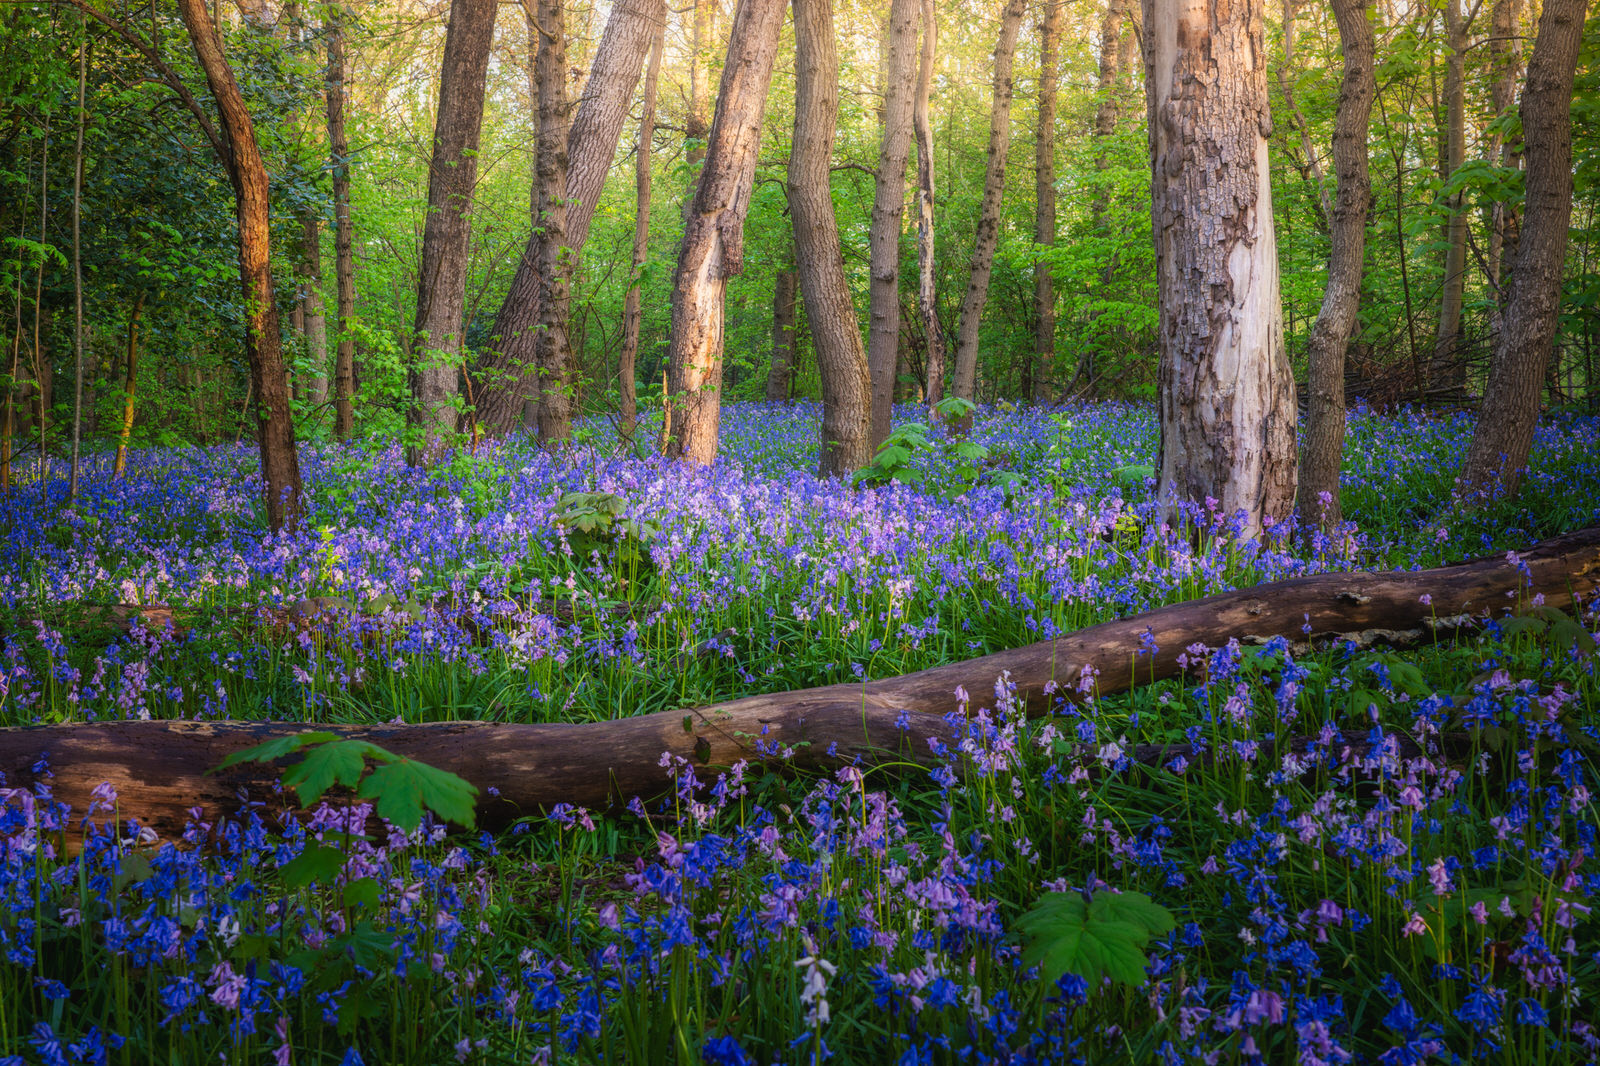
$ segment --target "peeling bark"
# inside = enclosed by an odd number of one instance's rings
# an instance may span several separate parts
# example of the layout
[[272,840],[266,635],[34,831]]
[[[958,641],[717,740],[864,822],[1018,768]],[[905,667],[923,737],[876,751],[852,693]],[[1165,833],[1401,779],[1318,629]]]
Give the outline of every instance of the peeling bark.
[[1153,223],[1159,285],[1159,396],[1161,435],[1159,477],[1167,520],[1178,522],[1181,503],[1214,500],[1224,514],[1244,513],[1243,537],[1260,535],[1266,521],[1289,518],[1295,497],[1295,395],[1283,335],[1268,156],[1271,121],[1267,95],[1261,0],[1144,0],[1144,41],[1152,175]]
[[935,279],[935,192],[930,107],[932,72],[936,54],[937,24],[933,0],[922,0],[922,41],[913,114],[914,133],[918,159],[917,177],[918,183],[918,307],[927,350],[924,399],[933,418],[935,410],[944,397],[947,344],[937,310]]

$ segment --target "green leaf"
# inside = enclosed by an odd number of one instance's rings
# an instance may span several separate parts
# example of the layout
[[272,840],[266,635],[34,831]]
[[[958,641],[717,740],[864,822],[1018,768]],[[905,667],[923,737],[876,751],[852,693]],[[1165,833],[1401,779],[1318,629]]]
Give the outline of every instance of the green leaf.
[[308,731],[276,738],[231,754],[209,772],[213,773],[244,762],[272,762],[298,751],[307,746],[334,740],[337,735],[326,731]]
[[1052,984],[1067,972],[1083,976],[1091,992],[1099,988],[1104,978],[1129,986],[1143,985],[1148,961],[1143,949],[1152,937],[1171,931],[1176,923],[1171,913],[1142,894],[1101,892],[1086,902],[1080,893],[1049,893],[1015,924],[1027,941],[1023,956],[1024,964],[1040,966],[1043,978]]
[[340,851],[322,844],[314,844],[308,846],[300,855],[281,866],[279,872],[285,886],[292,889],[303,888],[318,882],[329,882],[335,877],[343,866],[344,856]]
[[376,800],[376,813],[407,832],[419,827],[424,808],[447,821],[470,828],[475,825],[475,798],[478,789],[455,774],[407,758],[396,758],[392,762],[375,770],[362,782],[358,795]]
[[284,773],[281,783],[295,789],[303,806],[309,806],[336,784],[354,788],[360,781],[367,755],[381,757],[389,754],[366,741],[345,740],[326,743],[310,751],[305,758]]
[[343,895],[344,904],[348,908],[363,906],[376,909],[381,899],[381,890],[377,881],[370,877],[364,877],[349,882],[345,887]]

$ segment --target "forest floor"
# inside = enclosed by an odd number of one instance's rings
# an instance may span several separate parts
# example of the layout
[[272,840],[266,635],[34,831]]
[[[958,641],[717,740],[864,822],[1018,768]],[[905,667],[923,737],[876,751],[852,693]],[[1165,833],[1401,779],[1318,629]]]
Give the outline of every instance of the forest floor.
[[[43,791],[0,790],[0,1062],[481,1063],[1111,1062],[1589,1061],[1600,1055],[1590,1002],[1600,991],[1596,801],[1589,784],[1600,761],[1599,601],[1563,614],[1523,602],[1514,613],[1409,653],[1337,644],[1298,655],[1285,643],[1191,649],[1195,670],[1122,696],[1065,699],[1043,720],[1014,715],[1005,688],[951,696],[950,739],[939,764],[806,774],[680,765],[677,795],[606,812],[557,807],[498,836],[451,836],[438,826],[369,834],[368,806],[343,795],[303,825],[266,811],[219,826],[197,811],[193,847],[97,834]],[[601,424],[559,459],[520,442],[478,449],[428,473],[406,467],[397,448],[307,446],[308,518],[296,534],[264,536],[254,455],[240,447],[139,452],[122,481],[90,476],[79,507],[63,513],[64,483],[27,484],[0,504],[0,726],[137,718],[284,719],[325,722],[592,721],[923,669],[1207,594],[1311,572],[1421,566],[1511,550],[1600,520],[1600,420],[1549,415],[1519,494],[1476,516],[1451,509],[1450,483],[1472,430],[1469,417],[1354,412],[1347,444],[1344,533],[1304,549],[1292,527],[1240,544],[1225,517],[1197,510],[1178,534],[1160,527],[1146,474],[1158,433],[1149,406],[982,409],[967,449],[931,432],[858,487],[815,478],[817,408],[739,404],[723,412],[723,458],[706,470],[620,453]],[[1209,757],[1138,767],[1126,755],[1136,743],[1201,744]],[[106,605],[162,606],[174,624],[107,625]],[[1331,741],[1340,729],[1372,734],[1364,753]]]

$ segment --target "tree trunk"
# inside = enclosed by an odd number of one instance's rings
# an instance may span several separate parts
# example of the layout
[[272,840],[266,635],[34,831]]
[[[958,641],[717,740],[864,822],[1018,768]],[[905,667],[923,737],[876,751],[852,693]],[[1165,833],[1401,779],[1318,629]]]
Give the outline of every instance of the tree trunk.
[[75,357],[73,418],[68,497],[69,506],[76,500],[79,486],[84,382],[84,358],[83,284],[81,260],[81,209],[84,168],[84,139],[87,115],[85,104],[88,45],[86,19],[81,23],[82,35],[79,46],[78,67],[76,141],[74,160],[72,219],[72,252],[74,303],[74,349]]
[[917,29],[921,0],[891,0],[886,29],[886,58],[883,82],[882,137],[875,179],[875,195],[869,237],[870,274],[868,359],[871,388],[870,450],[875,453],[891,430],[896,366],[900,337],[900,241],[916,82]]
[[421,438],[408,449],[412,462],[432,463],[450,446],[458,424],[458,384],[461,370],[471,218],[488,62],[493,39],[497,6],[495,0],[452,0],[440,76],[429,176],[428,211],[423,233],[416,308],[413,383],[415,407],[410,417]]
[[1324,298],[1307,345],[1309,403],[1298,485],[1298,506],[1303,522],[1330,532],[1342,522],[1340,479],[1346,418],[1344,379],[1347,344],[1356,322],[1362,284],[1366,219],[1372,200],[1367,144],[1372,105],[1376,95],[1374,37],[1365,0],[1331,0],[1342,43],[1344,70],[1336,111],[1333,144],[1333,163],[1337,180],[1336,199],[1330,218],[1331,249]]
[[1496,342],[1480,417],[1456,489],[1468,506],[1478,506],[1497,495],[1514,492],[1529,455],[1540,408],[1540,392],[1556,329],[1573,195],[1571,99],[1587,0],[1545,0],[1520,107],[1526,171],[1524,210],[1502,333]]
[[774,282],[773,319],[773,353],[765,393],[766,401],[773,402],[788,400],[791,391],[795,352],[795,335],[797,274],[791,266],[776,271]]
[[535,229],[539,239],[539,317],[535,340],[535,360],[540,382],[537,399],[537,431],[540,441],[553,442],[569,438],[572,424],[572,373],[568,323],[573,266],[572,255],[567,247],[567,135],[569,108],[566,92],[567,71],[564,0],[538,0],[540,42],[535,65],[540,121],[535,183],[542,204]]
[[251,387],[256,398],[259,441],[269,527],[275,532],[296,523],[301,512],[302,487],[270,263],[270,203],[268,178],[256,139],[253,124],[203,0],[179,0],[179,9],[219,113],[227,157],[225,161],[235,195],[239,237],[239,258],[246,326],[245,353],[251,372]]
[[[1053,247],[1056,238],[1055,135],[1058,70],[1058,48],[1064,26],[1065,0],[1044,0],[1045,10],[1040,26],[1040,67],[1038,91],[1038,120],[1035,145],[1036,207],[1034,239],[1036,246]],[[1054,373],[1056,317],[1052,268],[1050,262],[1036,254],[1034,261],[1035,357],[1032,375],[1032,397],[1040,403],[1051,400]]]
[[[1516,90],[1521,67],[1520,24],[1521,0],[1495,0],[1491,14],[1490,67],[1494,77],[1491,86],[1491,106],[1497,122],[1511,114],[1516,104]],[[1490,311],[1491,342],[1497,341],[1502,328],[1506,292],[1504,265],[1514,256],[1517,215],[1515,206],[1498,199],[1492,208],[1487,258],[1487,273],[1492,292]],[[1517,167],[1520,157],[1517,138],[1507,138],[1496,129],[1491,135],[1486,157],[1490,163],[1505,167]]]
[[986,304],[998,234],[1006,165],[1011,136],[1010,113],[1013,91],[1013,62],[1020,25],[1027,8],[1027,0],[1009,0],[1001,14],[999,34],[994,53],[988,153],[984,192],[976,227],[967,288],[961,308],[954,361],[954,395],[970,401],[976,400],[976,375],[981,317]]
[[[1464,209],[1464,193],[1459,191],[1445,198],[1444,205],[1448,213],[1444,229],[1445,250],[1439,319],[1434,348],[1432,378],[1437,381],[1441,379],[1453,385],[1465,383],[1465,375],[1456,351],[1462,335],[1462,311],[1466,270],[1467,215]],[[1444,85],[1446,112],[1444,180],[1457,176],[1464,163],[1465,147],[1464,113],[1465,109],[1464,61],[1467,44],[1467,22],[1461,10],[1462,0],[1445,0],[1444,15],[1449,50]]]
[[135,414],[139,337],[139,331],[146,292],[141,289],[137,294],[128,321],[126,344],[126,362],[123,411],[114,461],[113,478],[119,478],[124,474]]
[[824,476],[845,476],[867,465],[872,458],[871,423],[872,392],[867,360],[844,268],[830,184],[830,169],[839,99],[839,65],[833,29],[832,0],[793,0],[796,76],[795,123],[788,174],[787,194],[792,216],[799,282],[816,351],[823,402],[819,472]]
[[[1095,124],[1096,152],[1095,166],[1098,173],[1109,169],[1108,141],[1115,134],[1119,115],[1119,99],[1125,54],[1124,43],[1135,36],[1129,30],[1130,0],[1108,0],[1101,26],[1101,32]],[[1076,396],[1092,387],[1096,377],[1096,341],[1091,337],[1081,348],[1075,370],[1067,391]],[[1108,238],[1109,189],[1103,184],[1094,200],[1091,211],[1095,234]],[[1099,271],[1102,290],[1109,290],[1117,265],[1116,255],[1112,255]],[[1100,316],[1098,311],[1092,311],[1088,320],[1092,323]]]
[[720,417],[724,297],[727,280],[743,270],[743,227],[749,204],[758,152],[760,125],[773,68],[784,6],[783,0],[740,0],[731,30],[728,51],[701,176],[680,247],[672,297],[672,327],[668,353],[668,394],[663,446],[665,455],[707,465],[715,458]]
[[692,0],[690,75],[690,93],[686,118],[684,161],[688,177],[682,209],[683,219],[687,225],[706,153],[710,112],[708,71],[711,49],[715,0]]
[[636,189],[636,214],[631,266],[630,287],[625,297],[623,334],[619,359],[619,381],[621,396],[620,422],[622,437],[631,442],[635,434],[637,415],[637,356],[641,323],[641,273],[648,254],[648,237],[653,179],[651,164],[660,69],[664,47],[665,21],[663,17],[656,31],[645,78],[644,96],[636,153],[635,181]]
[[[581,254],[596,205],[612,163],[630,102],[655,36],[665,17],[665,0],[620,0],[613,6],[567,137],[567,193],[566,244],[575,263]],[[493,324],[495,347],[481,358],[475,375],[478,424],[486,434],[503,434],[524,423],[525,401],[534,397],[537,383],[535,346],[540,313],[540,235],[536,229],[530,238]],[[541,204],[534,202],[531,213],[536,219]]]
[[1299,135],[1302,152],[1306,160],[1306,167],[1315,186],[1324,222],[1330,225],[1334,208],[1329,198],[1322,160],[1311,137],[1308,124],[1295,99],[1293,83],[1294,73],[1296,0],[1283,0],[1283,23],[1284,55],[1283,62],[1277,69],[1277,79],[1294,128]]
[[303,209],[301,213],[302,236],[298,304],[302,313],[304,338],[312,370],[307,386],[307,399],[314,407],[326,403],[328,390],[327,363],[327,336],[322,289],[319,220],[315,210]]
[[1267,519],[1282,521],[1290,516],[1295,497],[1295,394],[1282,334],[1280,295],[1268,159],[1269,115],[1261,0],[1144,0],[1144,39],[1159,307],[1160,481],[1167,521],[1178,524],[1181,505],[1215,499],[1224,515],[1245,514],[1240,537],[1260,536]]
[[934,272],[936,247],[934,222],[935,190],[933,165],[930,105],[932,75],[936,52],[937,30],[934,0],[922,0],[922,20],[923,34],[913,112],[913,121],[918,160],[918,307],[927,347],[925,399],[932,419],[944,395],[946,364],[946,341],[938,315]]
[[313,730],[368,740],[397,754],[458,774],[479,788],[479,827],[499,828],[560,802],[600,809],[634,796],[649,799],[671,788],[668,754],[698,766],[702,779],[737,762],[761,763],[779,770],[933,760],[930,741],[951,742],[950,711],[966,711],[955,695],[962,688],[986,708],[995,705],[989,695],[1004,676],[1013,713],[1041,716],[1053,713],[1061,700],[1090,689],[1102,697],[1182,673],[1190,645],[1222,646],[1234,638],[1251,647],[1279,637],[1294,642],[1297,654],[1312,641],[1343,638],[1405,646],[1453,636],[1479,618],[1498,617],[1520,598],[1542,593],[1546,606],[1563,609],[1600,584],[1600,529],[1592,528],[1549,540],[1510,560],[1503,555],[1420,572],[1336,573],[1296,578],[1172,605],[1028,646],[887,679],[747,697],[700,709],[680,709],[586,724],[509,724],[464,722],[387,726],[254,722],[125,721],[0,729],[0,770],[14,788],[30,788],[47,761],[52,798],[81,818],[96,787],[108,780],[118,792],[117,812],[174,839],[199,805],[211,820],[237,812],[243,800],[283,803],[274,790],[281,768],[250,763],[209,774],[227,755],[271,739]]
[[335,220],[336,317],[337,339],[334,378],[335,414],[335,438],[347,441],[353,432],[354,360],[354,339],[352,330],[354,305],[353,231],[350,196],[349,154],[344,115],[344,89],[346,77],[343,31],[344,14],[340,7],[330,7],[327,22],[327,63],[325,77],[325,92]]

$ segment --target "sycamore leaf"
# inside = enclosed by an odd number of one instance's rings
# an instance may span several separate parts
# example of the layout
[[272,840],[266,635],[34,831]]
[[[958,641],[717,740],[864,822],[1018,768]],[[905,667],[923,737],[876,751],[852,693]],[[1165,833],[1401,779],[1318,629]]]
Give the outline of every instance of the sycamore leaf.
[[388,756],[387,752],[365,741],[345,740],[326,743],[311,750],[305,758],[284,773],[282,782],[285,786],[296,788],[302,806],[309,806],[336,784],[354,788],[359,783],[365,766],[365,757],[371,755],[376,758]]
[[397,758],[392,762],[375,770],[362,782],[358,795],[376,800],[376,813],[407,832],[419,827],[423,810],[427,809],[442,819],[470,828],[475,824],[475,799],[477,788],[455,774],[406,758]]
[[230,754],[210,772],[214,772],[245,762],[272,762],[296,752],[309,745],[324,743],[335,739],[335,734],[325,731],[309,731],[279,737]]
[[1142,894],[1101,892],[1088,901],[1078,893],[1048,893],[1015,924],[1027,941],[1023,956],[1024,964],[1040,966],[1043,978],[1052,984],[1069,972],[1083,977],[1091,991],[1099,988],[1104,977],[1129,986],[1143,985],[1148,960],[1143,950],[1153,936],[1165,934],[1176,926],[1171,913]]

